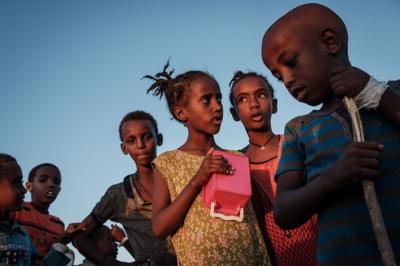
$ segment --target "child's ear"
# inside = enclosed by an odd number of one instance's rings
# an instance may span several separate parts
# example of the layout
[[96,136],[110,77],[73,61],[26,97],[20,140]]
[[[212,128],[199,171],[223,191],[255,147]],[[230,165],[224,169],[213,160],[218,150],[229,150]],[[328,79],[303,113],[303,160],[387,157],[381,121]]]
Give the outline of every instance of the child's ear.
[[321,33],[321,41],[323,46],[329,53],[334,55],[338,53],[341,47],[342,43],[338,33],[334,30],[330,28],[325,28]]
[[273,114],[277,113],[278,109],[277,100],[278,99],[274,98],[272,100],[272,114]]
[[186,111],[182,106],[177,105],[173,107],[173,111],[175,116],[179,121],[184,123],[187,122],[188,118]]
[[230,109],[229,109],[233,119],[235,120],[233,121],[240,121],[240,119],[234,107],[230,107]]
[[27,181],[25,185],[26,186],[26,190],[29,192],[32,192],[32,182]]
[[124,143],[122,142],[120,145],[121,150],[125,156],[126,154],[127,156],[128,152]]
[[157,145],[160,146],[163,144],[163,135],[160,133],[158,133],[157,136]]

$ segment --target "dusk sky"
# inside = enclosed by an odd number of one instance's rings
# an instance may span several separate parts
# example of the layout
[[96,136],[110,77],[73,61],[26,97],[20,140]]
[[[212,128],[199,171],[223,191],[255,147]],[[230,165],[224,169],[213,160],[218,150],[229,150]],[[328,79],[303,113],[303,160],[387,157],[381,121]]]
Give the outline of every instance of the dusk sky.
[[[35,1],[1,0],[0,5],[0,91],[0,152],[8,153],[16,157],[23,170],[25,181],[30,169],[39,163],[48,162],[56,164],[62,171],[62,191],[49,211],[61,218],[66,224],[80,221],[87,215],[110,185],[122,181],[123,177],[135,171],[133,161],[122,153],[119,146],[118,127],[121,118],[129,111],[144,110],[154,115],[164,136],[164,145],[159,148],[159,153],[179,147],[186,140],[186,129],[171,118],[164,99],[145,94],[150,84],[149,80],[141,80],[142,75],[159,73],[169,57],[176,74],[191,70],[205,70],[212,74],[219,82],[224,99],[224,120],[220,132],[216,137],[217,143],[224,148],[239,149],[246,145],[248,139],[242,126],[231,118],[229,111],[229,82],[235,70],[256,71],[266,75],[274,86],[278,100],[278,113],[273,116],[272,126],[275,133],[282,133],[285,123],[291,118],[309,112],[311,108],[292,99],[282,84],[276,81],[261,62],[261,39],[268,26],[291,9],[306,2],[302,1],[212,1],[208,0],[200,1],[96,1],[92,0],[74,1],[39,0]],[[345,21],[349,34],[349,52],[351,63],[382,80],[399,79],[400,5],[399,0],[369,1],[351,1],[318,1],[334,10]],[[121,252],[120,259],[126,261],[132,260],[125,252]],[[76,264],[83,259],[77,253]]]

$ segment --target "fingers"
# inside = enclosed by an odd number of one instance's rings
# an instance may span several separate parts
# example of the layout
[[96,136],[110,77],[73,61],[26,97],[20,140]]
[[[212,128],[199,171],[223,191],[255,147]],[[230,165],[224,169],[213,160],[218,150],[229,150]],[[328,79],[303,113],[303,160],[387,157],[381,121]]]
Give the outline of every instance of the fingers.
[[383,151],[384,150],[384,146],[383,145],[373,141],[367,141],[363,142],[354,142],[349,144],[347,148],[350,149],[358,149],[364,151],[378,151],[379,153]]
[[83,222],[81,223],[76,223],[74,227],[75,229],[75,231],[82,231],[86,230],[86,227],[87,223]]
[[206,158],[207,162],[206,162],[210,172],[217,172],[227,174],[233,174],[235,170],[229,162],[221,155],[208,155]]
[[339,66],[341,67],[335,67],[331,72],[331,77],[330,81],[331,87],[334,91],[337,96],[341,97],[346,96],[351,97],[355,97],[367,84],[370,77],[369,74],[355,67]]
[[349,176],[353,182],[360,180],[378,178],[380,174],[379,173],[379,158],[380,154],[383,150],[383,145],[379,144],[375,142],[356,142],[350,144],[347,146],[342,158],[342,166]]

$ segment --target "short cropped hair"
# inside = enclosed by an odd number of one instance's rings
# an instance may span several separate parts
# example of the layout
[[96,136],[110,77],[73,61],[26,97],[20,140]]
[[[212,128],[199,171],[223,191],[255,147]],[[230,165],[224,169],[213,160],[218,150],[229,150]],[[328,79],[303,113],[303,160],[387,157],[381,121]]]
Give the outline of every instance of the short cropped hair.
[[156,134],[158,134],[158,126],[156,121],[152,115],[146,112],[141,110],[137,110],[137,111],[130,112],[124,116],[119,125],[119,136],[121,141],[123,141],[122,131],[122,127],[125,122],[139,120],[149,120],[154,128]]
[[37,165],[30,170],[28,177],[28,182],[33,182],[34,176],[35,178],[36,173],[40,168],[48,166],[55,168],[60,174],[61,176],[61,172],[59,168],[55,165],[51,163],[44,163]]

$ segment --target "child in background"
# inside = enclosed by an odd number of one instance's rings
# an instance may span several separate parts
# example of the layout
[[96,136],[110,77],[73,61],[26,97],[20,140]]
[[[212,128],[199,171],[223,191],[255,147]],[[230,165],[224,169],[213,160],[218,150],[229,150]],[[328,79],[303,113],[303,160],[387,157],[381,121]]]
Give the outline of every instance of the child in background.
[[0,153],[0,265],[15,265],[28,266],[39,265],[60,266],[67,265],[70,259],[63,254],[70,250],[65,246],[68,242],[68,238],[63,234],[58,241],[44,258],[41,262],[37,261],[37,255],[36,250],[28,234],[20,225],[10,218],[10,212],[21,210],[23,203],[24,196],[26,191],[22,183],[22,171],[15,158],[7,154]]
[[211,218],[201,199],[200,192],[213,173],[232,174],[234,170],[222,156],[208,154],[209,149],[222,149],[214,142],[214,134],[218,133],[222,122],[223,113],[220,88],[216,80],[207,73],[200,71],[189,71],[172,78],[171,75],[173,71],[167,72],[168,62],[161,73],[145,77],[154,80],[154,84],[147,90],[157,96],[166,96],[169,110],[173,117],[178,121],[184,124],[188,131],[188,137],[185,143],[176,150],[166,152],[160,155],[153,161],[155,178],[154,194],[153,223],[153,231],[156,237],[163,239],[171,235],[176,254],[180,265],[269,265],[269,260],[251,203],[250,202],[242,222],[230,221]]
[[[91,235],[90,239],[94,244],[98,250],[101,254],[105,254],[110,257],[116,259],[118,252],[117,244],[115,242],[112,236],[111,230],[106,226],[102,225]],[[83,263],[75,266],[91,266],[102,265],[100,264],[96,264],[87,259],[86,259],[82,262]]]
[[276,184],[274,178],[275,173],[281,154],[281,147],[283,140],[283,136],[274,134],[271,127],[271,115],[277,112],[277,100],[274,96],[274,90],[265,77],[257,73],[253,72],[244,73],[238,70],[230,82],[231,91],[229,97],[232,106],[230,110],[235,121],[241,121],[246,131],[249,138],[249,145],[243,148],[242,152],[249,157],[252,181],[252,202],[268,249],[272,265],[284,266],[301,265],[309,266],[316,265],[315,255],[316,247],[316,217],[314,217],[298,228],[291,230],[283,230],[276,225],[273,219],[273,207],[275,199],[276,189]]
[[12,218],[27,230],[38,252],[40,258],[44,257],[64,231],[64,223],[57,217],[49,214],[50,205],[55,201],[60,191],[61,177],[61,173],[57,166],[50,163],[44,163],[36,166],[30,171],[26,185],[27,190],[31,193],[31,203],[24,202],[22,209],[23,210],[12,213]]
[[[287,123],[285,130],[285,140],[276,176],[278,184],[274,213],[277,224],[286,229],[297,227],[318,212],[318,230],[317,259],[318,265],[381,265],[382,261],[363,194],[361,180],[373,180],[388,234],[396,260],[400,263],[400,163],[400,137],[399,84],[378,82],[363,71],[351,67],[348,55],[348,37],[346,28],[342,20],[331,10],[324,6],[316,4],[306,4],[292,10],[277,20],[265,33],[262,45],[262,56],[265,64],[276,78],[281,80],[292,95],[299,101],[314,106],[322,104],[321,109],[304,116],[297,117]],[[341,100],[342,96],[355,97],[363,123],[366,142],[353,142],[349,115],[345,109]]]
[[90,215],[83,220],[79,228],[85,228],[85,232],[76,235],[73,240],[74,244],[83,255],[95,264],[104,265],[125,265],[109,255],[100,253],[95,245],[90,241],[89,236],[98,228],[108,220],[120,223],[123,227],[128,236],[128,240],[131,247],[131,253],[136,262],[128,265],[135,265],[141,262],[151,260],[152,265],[176,265],[176,260],[171,243],[168,239],[161,241],[155,238],[152,231],[151,222],[153,203],[153,171],[151,165],[151,161],[156,157],[157,147],[161,145],[163,141],[162,134],[158,132],[157,122],[150,114],[143,111],[134,111],[125,115],[121,121],[119,127],[119,134],[121,142],[120,146],[123,153],[131,157],[136,166],[136,172],[125,177],[123,182],[110,186],[100,200],[93,209]]

